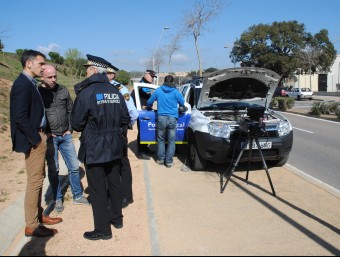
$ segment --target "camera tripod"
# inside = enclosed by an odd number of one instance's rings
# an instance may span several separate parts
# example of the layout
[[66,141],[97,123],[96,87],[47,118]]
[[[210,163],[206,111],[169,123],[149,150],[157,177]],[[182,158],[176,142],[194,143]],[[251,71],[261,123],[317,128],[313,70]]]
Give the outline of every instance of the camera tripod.
[[[248,134],[246,140],[244,144],[241,148],[241,150],[236,160],[233,164],[229,173],[229,169],[220,176],[221,194],[223,193],[235,170],[238,165],[241,158],[249,143],[248,167],[246,177],[246,181],[248,181],[248,179],[251,159],[252,157],[253,144],[254,140],[256,144],[260,153],[261,159],[269,181],[272,191],[273,196],[277,197],[276,196],[276,195],[270,175],[268,169],[268,167],[264,158],[257,134]],[[223,178],[226,174],[227,175],[227,179],[225,183],[223,185]]]

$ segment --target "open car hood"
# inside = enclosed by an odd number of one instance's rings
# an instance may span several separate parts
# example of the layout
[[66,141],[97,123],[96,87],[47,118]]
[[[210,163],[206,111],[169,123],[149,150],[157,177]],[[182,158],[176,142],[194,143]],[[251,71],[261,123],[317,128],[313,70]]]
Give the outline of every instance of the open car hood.
[[211,106],[216,106],[220,105],[231,104],[235,107],[237,106],[258,105],[263,106],[267,108],[271,101],[276,88],[278,86],[281,76],[274,72],[273,71],[261,68],[249,67],[242,68],[233,68],[221,70],[210,74],[206,77],[203,83],[203,86],[197,106],[198,109]]

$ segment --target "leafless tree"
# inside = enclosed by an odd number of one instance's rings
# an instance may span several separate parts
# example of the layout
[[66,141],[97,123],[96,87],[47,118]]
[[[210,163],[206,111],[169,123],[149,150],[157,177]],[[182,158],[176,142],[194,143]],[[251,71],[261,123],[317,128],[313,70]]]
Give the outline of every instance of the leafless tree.
[[300,51],[297,55],[300,60],[302,69],[303,70],[309,75],[309,87],[311,87],[311,75],[315,72],[321,71],[321,67],[317,67],[318,60],[322,54],[322,52],[320,48],[310,46],[306,46],[306,48],[304,49],[300,49]]
[[169,72],[172,73],[172,58],[174,53],[180,49],[180,40],[182,39],[182,35],[181,33],[177,33],[172,39],[170,43],[166,48],[166,50],[169,60],[168,59],[169,67]]
[[192,35],[194,38],[197,55],[198,59],[199,67],[199,75],[202,76],[202,67],[200,54],[198,40],[202,32],[205,28],[205,25],[214,18],[218,16],[223,9],[227,2],[227,0],[195,0],[194,6],[189,12],[184,15],[184,33],[187,35]]
[[10,29],[7,27],[0,26],[0,39],[6,38],[7,37],[6,34]]

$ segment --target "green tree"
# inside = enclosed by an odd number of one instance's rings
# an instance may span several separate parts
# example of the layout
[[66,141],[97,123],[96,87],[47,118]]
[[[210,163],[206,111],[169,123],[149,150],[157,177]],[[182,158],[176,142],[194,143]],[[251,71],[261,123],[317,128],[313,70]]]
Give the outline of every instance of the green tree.
[[56,64],[62,65],[64,63],[64,59],[59,53],[55,52],[49,52],[48,54],[51,60],[55,65],[56,66],[58,65]]
[[82,63],[83,65],[86,61],[83,57],[82,53],[77,49],[75,48],[69,48],[65,53],[65,59],[64,64],[69,68],[69,72],[71,75],[78,76],[82,76],[83,72],[83,70]]
[[115,80],[124,85],[129,85],[130,79],[131,81],[131,77],[130,75],[127,71],[123,70],[120,70],[117,75],[116,74]]
[[[251,67],[252,66],[266,68],[274,71],[286,78],[290,76],[298,70],[321,71],[328,71],[334,60],[336,52],[333,45],[329,42],[327,30],[322,30],[314,36],[310,33],[306,32],[304,24],[300,24],[296,21],[289,21],[287,22],[275,22],[271,24],[264,24],[254,25],[241,35],[240,39],[235,41],[234,46],[230,55],[233,63],[241,62],[241,66]],[[309,53],[309,61],[306,61],[306,57],[305,52]],[[311,52],[319,54],[314,54],[312,59]]]
[[211,73],[219,70],[216,68],[211,67],[209,68],[205,70],[204,69],[204,73]]
[[3,45],[1,38],[0,41],[0,52],[3,51],[4,47],[4,43]]
[[24,52],[25,51],[28,49],[16,49],[16,54],[19,60],[20,60],[22,55]]

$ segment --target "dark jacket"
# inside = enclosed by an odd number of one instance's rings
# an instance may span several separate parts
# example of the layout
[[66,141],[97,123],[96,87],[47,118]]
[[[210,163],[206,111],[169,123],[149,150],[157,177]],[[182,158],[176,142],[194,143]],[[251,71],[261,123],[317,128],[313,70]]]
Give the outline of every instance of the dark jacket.
[[47,133],[51,133],[56,135],[61,136],[67,131],[72,132],[72,128],[70,122],[70,117],[72,110],[73,106],[73,102],[70,96],[69,92],[67,88],[61,85],[57,84],[54,89],[48,89],[43,87],[39,87],[39,91],[43,99],[47,120]]
[[10,95],[10,109],[11,131],[11,135],[13,147],[13,151],[24,153],[28,153],[32,147],[37,145],[41,142],[41,138],[38,132],[44,115],[44,108],[42,100],[36,87],[22,72],[15,81],[12,87]]
[[82,82],[79,88],[78,95],[75,101],[71,117],[71,125],[74,130],[82,133],[80,140],[81,144],[78,157],[80,161],[89,164],[98,164],[110,162],[114,160],[119,159],[123,156],[124,140],[121,127],[129,125],[130,118],[124,97],[119,93],[118,89],[111,85],[106,75],[100,74],[95,74]]

